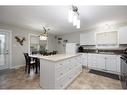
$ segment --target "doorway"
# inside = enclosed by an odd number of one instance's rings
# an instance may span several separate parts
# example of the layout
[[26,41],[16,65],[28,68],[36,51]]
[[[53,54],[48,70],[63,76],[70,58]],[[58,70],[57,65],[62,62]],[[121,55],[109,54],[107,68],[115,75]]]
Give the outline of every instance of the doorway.
[[10,33],[8,31],[0,29],[0,70],[6,69],[10,67],[11,60],[10,59],[10,53],[11,55],[10,50],[11,50],[10,47],[10,41],[11,41],[10,37]]

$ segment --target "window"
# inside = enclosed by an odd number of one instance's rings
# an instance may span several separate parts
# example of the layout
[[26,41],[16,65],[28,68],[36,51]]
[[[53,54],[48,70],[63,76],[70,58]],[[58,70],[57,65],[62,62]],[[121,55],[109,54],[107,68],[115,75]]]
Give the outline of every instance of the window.
[[111,31],[109,32],[104,32],[96,33],[96,45],[99,46],[117,46],[118,44],[118,35],[117,31]]
[[46,50],[47,42],[48,41],[40,40],[38,35],[30,34],[30,40],[29,44],[30,42],[29,46],[29,50],[30,54],[36,54],[41,52],[45,50]]

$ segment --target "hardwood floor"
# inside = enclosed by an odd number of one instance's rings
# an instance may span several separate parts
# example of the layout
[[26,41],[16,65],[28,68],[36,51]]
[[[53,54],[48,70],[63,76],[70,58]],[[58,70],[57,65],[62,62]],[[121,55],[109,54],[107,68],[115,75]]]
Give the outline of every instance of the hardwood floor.
[[122,87],[120,81],[113,76],[113,78],[109,77],[110,76],[106,77],[108,76],[104,73],[103,75],[99,73],[94,73],[88,70],[83,70],[83,72],[74,80],[76,81],[73,81],[71,85],[68,85],[70,86],[66,89],[108,89],[106,90],[113,89],[122,89]]
[[[0,71],[0,89],[41,89],[39,83],[40,79],[39,78],[39,74],[34,74],[33,70],[29,75],[24,72],[24,67],[22,67],[22,68],[14,70],[8,70]],[[111,78],[96,74],[88,72],[90,71],[88,70],[83,70],[83,71],[69,86],[65,89],[122,89],[120,81],[116,79]]]
[[26,71],[25,73],[24,68],[19,68],[21,69],[11,70],[10,70],[3,74],[1,72],[0,74],[1,78],[0,76],[0,89],[40,89],[39,82],[39,75],[38,74],[34,74],[33,70],[30,74],[31,75],[26,74]]

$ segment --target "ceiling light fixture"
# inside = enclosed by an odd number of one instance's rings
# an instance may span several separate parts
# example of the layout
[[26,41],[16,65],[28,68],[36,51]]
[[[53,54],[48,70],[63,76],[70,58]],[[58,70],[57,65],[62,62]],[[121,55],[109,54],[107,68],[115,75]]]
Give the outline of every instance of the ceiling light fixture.
[[72,6],[69,10],[68,15],[68,20],[71,24],[72,22],[74,27],[75,25],[78,30],[80,28],[80,24],[79,15],[78,8],[76,6]]
[[47,40],[48,36],[47,30],[51,30],[50,29],[46,29],[43,25],[44,33],[40,34],[39,38],[41,39],[39,40]]

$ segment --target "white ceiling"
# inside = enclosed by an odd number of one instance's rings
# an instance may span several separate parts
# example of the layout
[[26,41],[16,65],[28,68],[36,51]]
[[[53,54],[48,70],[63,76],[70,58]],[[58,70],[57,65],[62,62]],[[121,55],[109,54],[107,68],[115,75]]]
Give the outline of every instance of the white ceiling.
[[80,17],[81,23],[81,28],[79,29],[75,29],[77,28],[72,25],[73,24],[68,22],[68,10],[70,6],[0,6],[0,24],[14,25],[15,26],[31,29],[34,31],[39,31],[43,30],[42,25],[46,25],[50,26],[51,30],[48,32],[55,34],[59,34],[73,32],[78,32],[89,27],[96,25],[99,23],[107,21],[126,21],[127,19],[127,6],[78,6],[79,10]]

